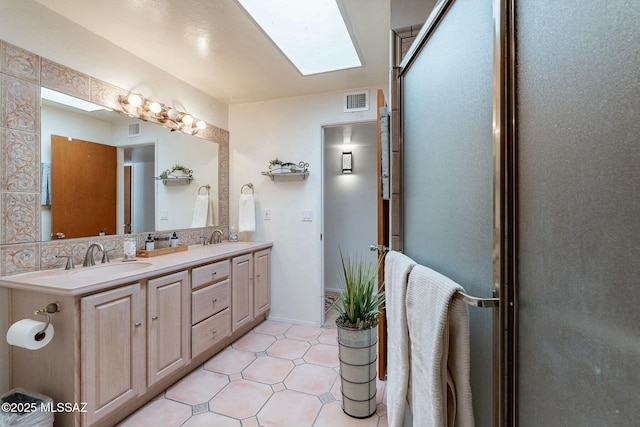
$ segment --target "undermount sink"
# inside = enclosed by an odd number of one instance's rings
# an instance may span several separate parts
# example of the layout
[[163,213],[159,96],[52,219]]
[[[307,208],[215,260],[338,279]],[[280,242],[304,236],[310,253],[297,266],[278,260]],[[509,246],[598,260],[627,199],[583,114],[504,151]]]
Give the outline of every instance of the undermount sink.
[[77,277],[91,277],[112,274],[117,274],[130,272],[149,267],[153,264],[146,262],[126,262],[124,263],[118,263],[108,264],[90,267],[71,273]]

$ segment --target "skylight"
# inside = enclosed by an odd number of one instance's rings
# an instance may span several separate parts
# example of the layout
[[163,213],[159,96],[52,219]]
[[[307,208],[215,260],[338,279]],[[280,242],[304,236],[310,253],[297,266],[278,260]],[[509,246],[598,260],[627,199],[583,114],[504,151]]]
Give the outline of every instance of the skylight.
[[313,0],[309,1],[293,0],[238,0],[247,12],[303,75],[309,75],[357,67],[362,65],[343,18],[335,0]]
[[82,110],[90,112],[100,110],[109,110],[102,106],[80,99],[58,92],[42,87],[41,90],[41,97],[45,99],[65,105],[81,109]]

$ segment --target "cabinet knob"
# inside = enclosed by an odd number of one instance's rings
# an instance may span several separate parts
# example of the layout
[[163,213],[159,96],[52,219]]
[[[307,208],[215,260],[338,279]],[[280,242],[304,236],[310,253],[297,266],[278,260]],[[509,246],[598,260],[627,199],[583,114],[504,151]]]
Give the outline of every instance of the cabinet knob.
[[214,304],[217,302],[217,298],[214,298],[212,301],[213,305]]
[[142,324],[141,322],[137,322],[133,325],[136,327],[140,327]]
[[217,272],[215,270],[213,273],[212,271],[212,276],[216,276]]
[[150,319],[153,320],[157,320],[158,318],[157,314],[156,316],[154,316]]
[[215,328],[211,330],[211,332],[214,336],[217,332],[217,328],[216,330]]

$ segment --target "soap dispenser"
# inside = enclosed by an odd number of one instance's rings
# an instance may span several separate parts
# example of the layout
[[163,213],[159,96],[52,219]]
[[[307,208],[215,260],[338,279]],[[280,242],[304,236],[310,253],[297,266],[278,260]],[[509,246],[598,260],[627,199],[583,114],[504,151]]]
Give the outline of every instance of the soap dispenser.
[[146,251],[150,251],[154,250],[155,243],[153,238],[150,233],[145,242],[145,249]]
[[176,232],[173,232],[173,234],[170,240],[170,245],[171,247],[175,247],[179,246],[179,239],[177,236]]

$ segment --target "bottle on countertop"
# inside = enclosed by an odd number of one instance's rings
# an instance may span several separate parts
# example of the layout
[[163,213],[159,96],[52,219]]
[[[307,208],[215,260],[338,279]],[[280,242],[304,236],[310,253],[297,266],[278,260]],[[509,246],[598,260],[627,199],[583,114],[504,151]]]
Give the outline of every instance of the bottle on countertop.
[[145,242],[145,250],[147,251],[151,251],[155,249],[155,242],[151,234],[149,234]]
[[133,236],[129,235],[124,238],[124,259],[125,261],[134,260],[136,259],[136,240]]
[[238,239],[238,234],[236,230],[235,225],[232,224],[230,227],[229,232],[229,240],[232,241],[237,241]]
[[176,232],[174,232],[170,240],[170,245],[171,247],[175,247],[179,246],[179,239],[177,236]]

